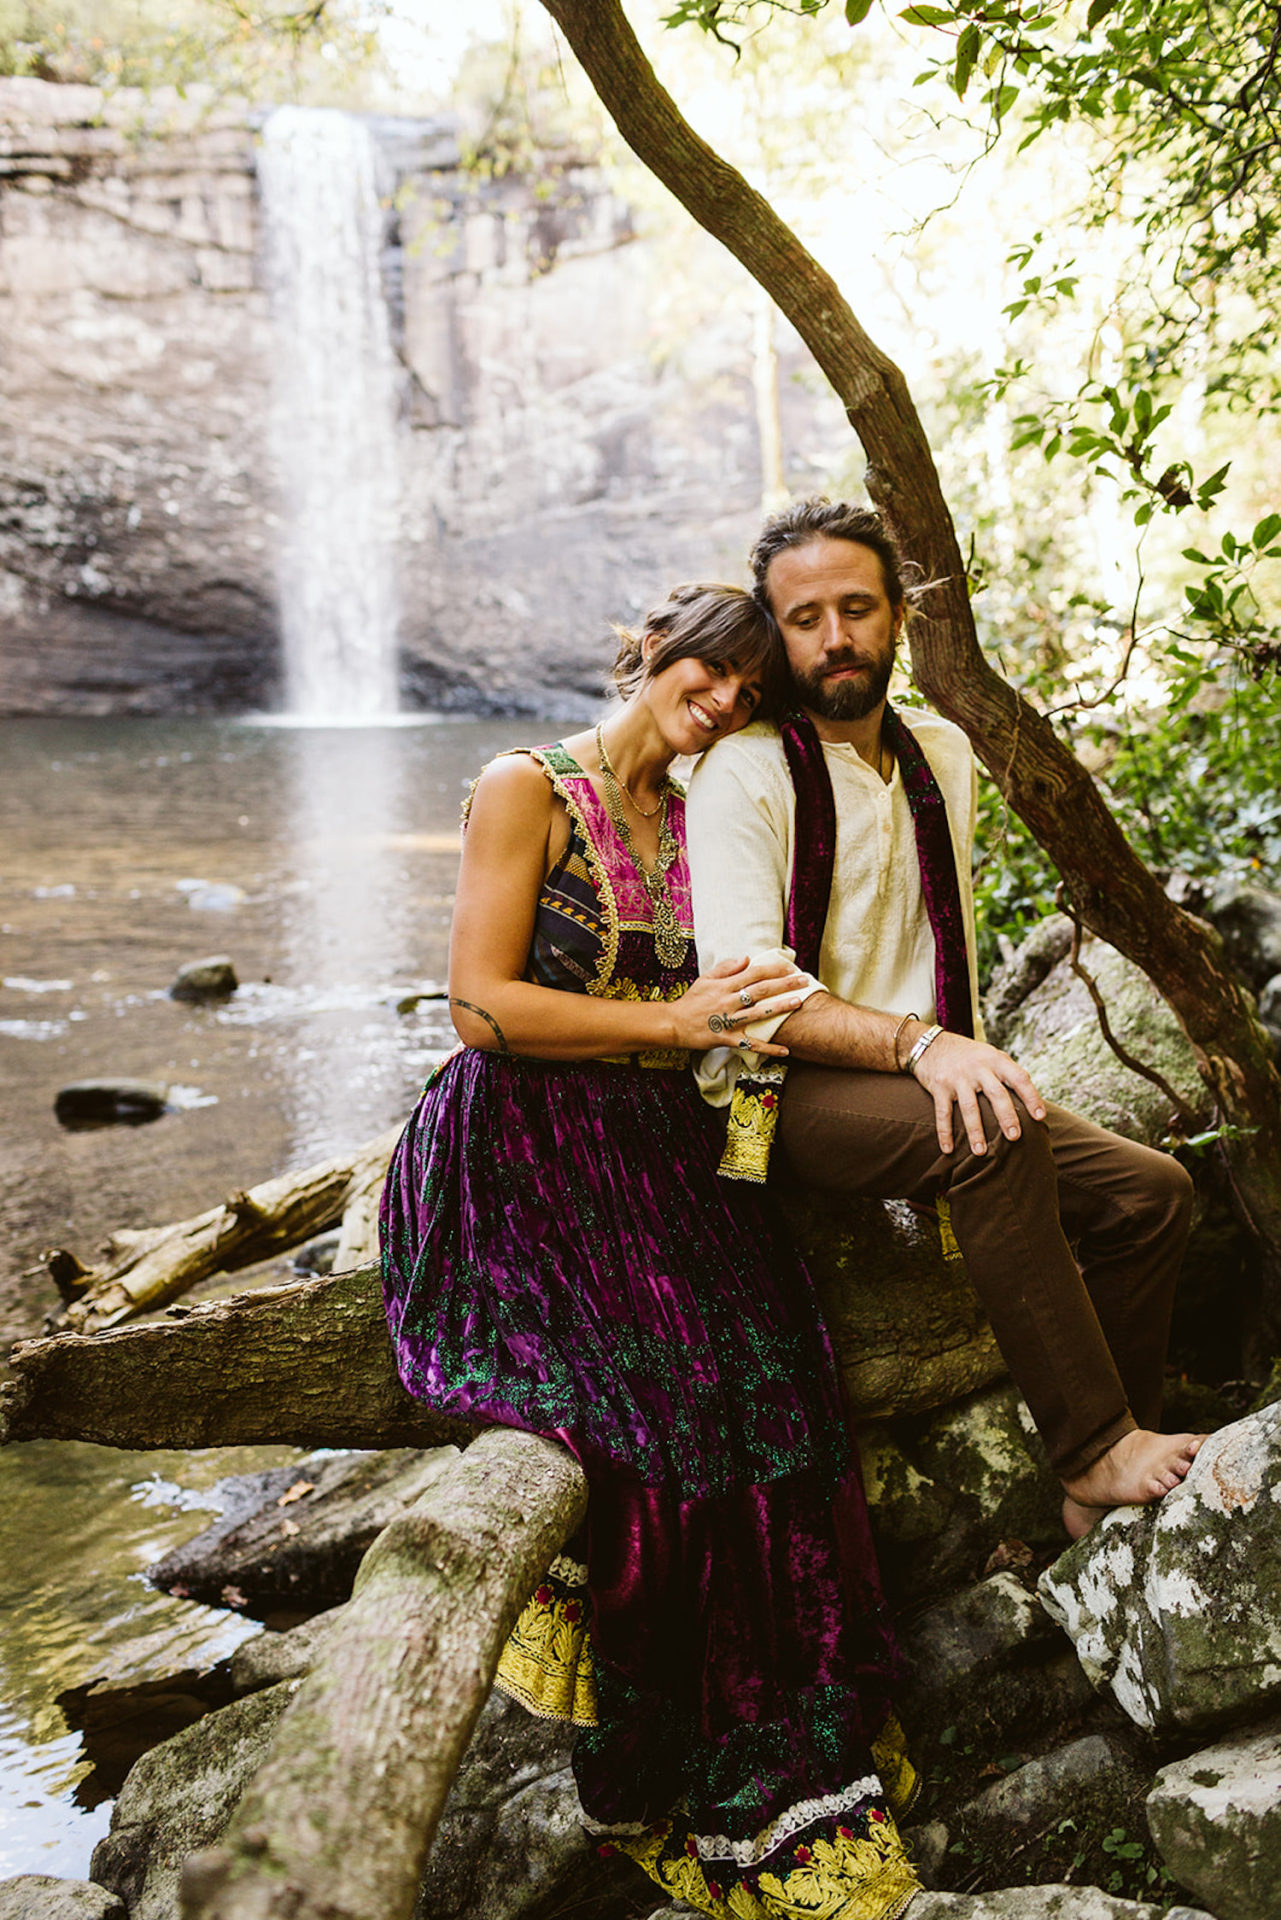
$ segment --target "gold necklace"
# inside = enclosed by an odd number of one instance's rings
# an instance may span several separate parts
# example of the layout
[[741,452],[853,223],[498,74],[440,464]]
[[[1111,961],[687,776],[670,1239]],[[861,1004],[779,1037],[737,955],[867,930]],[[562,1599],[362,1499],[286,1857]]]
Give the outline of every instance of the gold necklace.
[[653,819],[663,806],[666,798],[667,784],[666,775],[660,797],[654,808],[647,810],[640,806],[628,785],[617,772],[610,761],[604,745],[601,726],[596,726],[595,735],[603,775],[614,782],[630,800],[635,810],[644,819]]
[[656,957],[662,967],[675,970],[683,964],[690,939],[677,920],[667,883],[667,872],[678,857],[680,849],[668,821],[669,782],[665,782],[657,811],[659,815],[657,856],[651,869],[646,868],[636,848],[622,803],[622,786],[604,748],[601,732],[597,727],[596,734],[607,811],[644,886],[651,905],[651,928]]

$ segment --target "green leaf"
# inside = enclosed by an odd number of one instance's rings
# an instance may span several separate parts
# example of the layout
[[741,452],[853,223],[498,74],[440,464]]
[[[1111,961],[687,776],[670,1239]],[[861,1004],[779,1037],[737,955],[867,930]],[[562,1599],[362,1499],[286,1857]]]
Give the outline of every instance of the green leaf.
[[850,26],[856,26],[866,19],[871,9],[872,0],[846,0],[845,9],[845,18]]
[[1087,28],[1091,30],[1113,10],[1118,0],[1091,0],[1087,18]]
[[1209,557],[1195,547],[1182,550],[1183,557],[1196,563],[1207,566],[1211,564]]
[[1146,390],[1140,389],[1135,395],[1133,411],[1136,425],[1141,433],[1146,433],[1151,426],[1153,407],[1150,393]]
[[963,98],[981,47],[981,35],[978,26],[972,23],[965,28],[959,39],[955,63],[953,84],[958,97]]
[[1281,530],[1281,514],[1274,513],[1267,516],[1256,525],[1250,543],[1256,550],[1266,548]]
[[956,17],[952,10],[928,5],[915,5],[901,12],[898,17],[911,25],[939,26],[952,24]]

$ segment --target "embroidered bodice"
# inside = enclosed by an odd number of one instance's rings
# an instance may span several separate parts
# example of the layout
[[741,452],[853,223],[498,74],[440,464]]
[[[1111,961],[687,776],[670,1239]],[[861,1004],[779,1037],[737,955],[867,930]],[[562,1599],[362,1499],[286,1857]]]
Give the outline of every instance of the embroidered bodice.
[[668,872],[667,885],[677,922],[689,941],[683,963],[674,969],[660,965],[653,946],[651,901],[638,871],[591,779],[560,744],[529,751],[542,768],[570,816],[570,838],[566,850],[544,880],[538,901],[527,975],[536,984],[611,998],[676,998],[697,976],[682,792],[674,788],[669,797],[669,823],[680,852]]

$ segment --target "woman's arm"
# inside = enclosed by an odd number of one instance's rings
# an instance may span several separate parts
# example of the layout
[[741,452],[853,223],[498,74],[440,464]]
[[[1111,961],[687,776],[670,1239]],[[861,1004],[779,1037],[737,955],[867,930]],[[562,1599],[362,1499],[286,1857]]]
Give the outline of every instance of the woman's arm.
[[709,1014],[741,1013],[739,991],[747,986],[761,1005],[784,996],[795,975],[772,966],[751,967],[735,961],[699,981],[676,1002],[615,1001],[538,986],[524,979],[538,899],[553,847],[558,850],[565,820],[545,775],[532,759],[519,755],[501,758],[485,769],[474,792],[459,874],[450,946],[450,1005],[456,1031],[467,1046],[550,1059],[584,1059],[642,1050],[697,1049],[726,1044],[725,1034],[707,1028]]

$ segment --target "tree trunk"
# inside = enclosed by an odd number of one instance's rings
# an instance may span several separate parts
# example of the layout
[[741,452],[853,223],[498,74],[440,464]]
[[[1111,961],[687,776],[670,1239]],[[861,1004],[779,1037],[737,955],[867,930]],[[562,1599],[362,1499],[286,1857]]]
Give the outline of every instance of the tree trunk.
[[194,1218],[151,1229],[116,1232],[107,1243],[107,1260],[100,1268],[86,1269],[63,1249],[50,1250],[43,1259],[65,1295],[73,1294],[56,1324],[79,1333],[97,1333],[140,1313],[166,1305],[203,1279],[220,1272],[232,1272],[289,1249],[342,1222],[343,1231],[336,1265],[351,1266],[376,1254],[377,1197],[400,1129],[393,1129],[343,1156],[230,1195],[222,1204]]
[[476,1429],[435,1411],[406,1393],[397,1377],[385,1325],[378,1268],[365,1267],[354,1272],[257,1290],[184,1312],[174,1320],[114,1330],[88,1338],[73,1333],[18,1344],[12,1351],[13,1378],[0,1388],[0,1442],[44,1438],[83,1440],[131,1449],[291,1442],[299,1445],[377,1448],[467,1443]]
[[443,1805],[492,1682],[503,1644],[536,1582],[586,1513],[586,1482],[577,1461],[559,1446],[527,1434],[497,1429],[481,1437],[439,1481],[378,1537],[362,1563],[352,1598],[276,1731],[266,1762],[247,1788],[222,1845],[189,1859],[182,1878],[181,1912],[190,1920],[409,1920]]
[[901,372],[867,336],[837,287],[765,200],[691,129],[658,81],[616,0],[544,0],[626,142],[699,223],[735,255],[796,327],[842,402],[867,455],[867,490],[904,548],[931,584],[922,618],[913,622],[912,651],[916,683],[939,710],[964,728],[989,772],[1055,864],[1084,923],[1142,968],[1170,1002],[1187,1033],[1223,1119],[1242,1133],[1226,1143],[1239,1205],[1265,1249],[1269,1319],[1281,1331],[1281,1085],[1268,1040],[1212,929],[1175,905],[1129,845],[1091,776],[1038,712],[987,663],[978,644],[960,550],[926,436]]

